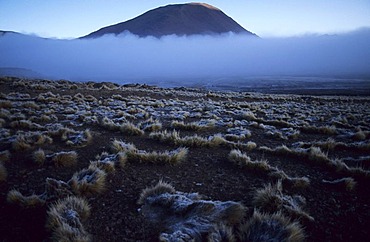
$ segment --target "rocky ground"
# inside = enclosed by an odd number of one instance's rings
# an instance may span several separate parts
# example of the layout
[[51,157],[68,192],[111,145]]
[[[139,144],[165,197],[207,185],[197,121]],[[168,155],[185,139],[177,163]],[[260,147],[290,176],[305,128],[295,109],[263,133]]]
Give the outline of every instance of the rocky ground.
[[[75,83],[64,81],[27,80],[3,77],[0,81],[0,215],[0,241],[51,241],[56,229],[46,229],[49,209],[67,193],[56,194],[45,190],[47,178],[68,182],[74,174],[88,167],[92,161],[102,160],[96,156],[105,152],[114,155],[118,152],[111,148],[115,140],[127,144],[132,143],[137,148],[136,154],[171,151],[184,147],[188,149],[187,156],[179,161],[165,162],[134,158],[126,151],[122,152],[128,161],[115,166],[115,171],[105,171],[103,188],[87,194],[66,184],[69,195],[83,197],[91,207],[89,216],[81,221],[83,228],[93,241],[158,241],[158,236],[165,229],[159,224],[151,224],[140,212],[140,206],[137,202],[143,189],[155,185],[160,179],[170,184],[178,191],[199,193],[212,200],[241,202],[249,211],[276,212],[280,210],[293,220],[299,221],[306,235],[307,241],[367,241],[370,235],[370,185],[370,98],[366,96],[326,96],[267,94],[239,92],[215,92],[186,88],[166,89],[143,85],[120,85],[109,83]],[[270,210],[256,202],[256,192],[269,184],[275,184],[282,179],[283,189],[280,195],[285,198],[299,196],[306,201],[297,208],[300,212],[290,212],[278,204],[270,204]],[[61,151],[77,153],[77,160],[58,163],[51,157]],[[235,162],[230,156],[231,150],[239,150],[252,162]],[[17,190],[23,199],[10,199],[9,192]],[[35,205],[25,201],[32,195],[37,195],[39,200]],[[249,164],[267,161],[268,167],[262,169]],[[36,151],[42,151],[46,157],[42,162],[34,156]],[[179,132],[171,138],[164,139],[166,129],[168,135],[175,130]],[[245,220],[252,214],[247,211]]]

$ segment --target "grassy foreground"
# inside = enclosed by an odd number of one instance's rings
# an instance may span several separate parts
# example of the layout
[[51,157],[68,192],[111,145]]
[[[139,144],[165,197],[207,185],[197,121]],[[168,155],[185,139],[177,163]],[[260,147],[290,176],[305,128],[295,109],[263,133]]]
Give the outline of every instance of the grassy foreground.
[[[209,222],[211,226],[200,229],[198,240],[218,241],[225,238],[229,241],[257,241],[269,225],[276,222],[282,225],[283,235],[291,241],[366,241],[369,237],[368,222],[370,218],[369,200],[370,188],[370,97],[290,95],[237,92],[215,92],[186,88],[167,89],[143,85],[119,85],[111,83],[77,83],[65,81],[31,80],[12,78],[0,78],[0,237],[2,241],[159,241],[168,241],[190,221],[179,221],[177,199],[185,200],[181,212],[188,219],[195,215]],[[167,207],[163,213],[157,214],[164,201]],[[174,229],[173,221],[180,225]]]

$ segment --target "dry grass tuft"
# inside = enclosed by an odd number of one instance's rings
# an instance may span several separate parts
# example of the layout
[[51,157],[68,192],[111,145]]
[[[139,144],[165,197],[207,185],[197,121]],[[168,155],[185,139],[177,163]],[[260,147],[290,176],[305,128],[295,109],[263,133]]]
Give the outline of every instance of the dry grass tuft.
[[132,123],[130,122],[125,122],[127,123],[123,123],[119,128],[120,131],[125,134],[130,135],[137,135],[139,136],[144,134],[144,131],[139,128]]
[[223,144],[227,144],[228,142],[223,138],[221,134],[218,134],[204,138],[197,135],[181,137],[180,136],[179,132],[175,131],[175,130],[169,133],[166,129],[165,131],[159,132],[154,132],[150,133],[149,137],[152,139],[176,145],[184,146],[189,147],[215,147],[219,146]]
[[28,196],[24,196],[18,191],[14,189],[10,191],[9,191],[7,195],[7,200],[9,203],[16,204],[24,208],[30,208],[35,207],[42,206],[45,204],[45,200],[41,199],[39,196],[35,195]]
[[103,152],[103,153],[97,156],[96,157],[96,161],[91,161],[91,165],[95,166],[103,170],[108,173],[113,172],[117,169],[114,167],[118,167],[123,168],[125,165],[127,161],[127,156],[125,152],[120,152],[116,154],[110,154],[106,152]]
[[0,162],[8,162],[10,160],[10,156],[11,156],[9,151],[7,150],[0,152]]
[[2,162],[1,160],[0,163],[0,182],[5,181],[6,181],[7,177],[7,171],[5,167]]
[[12,148],[16,151],[20,151],[29,149],[36,145],[51,144],[53,141],[50,137],[39,132],[29,132],[29,133],[17,135],[13,141],[12,142]]
[[85,230],[81,222],[87,219],[90,214],[90,206],[84,199],[75,197],[68,197],[60,201],[50,207],[47,213],[48,218],[47,219],[46,227],[52,231],[52,241],[71,241],[86,242],[91,241],[91,237]]
[[279,241],[300,242],[305,240],[305,234],[301,226],[298,222],[291,222],[289,218],[285,217],[281,212],[277,212],[272,214],[261,213],[255,210],[252,216],[246,223],[242,224],[239,228],[239,237],[240,241]]
[[293,216],[300,218],[304,218],[310,221],[314,220],[312,217],[302,210],[301,206],[305,204],[305,199],[302,197],[297,195],[293,196],[284,195],[282,191],[282,181],[280,180],[275,184],[268,184],[263,188],[257,190],[253,199],[253,204],[258,208],[269,213],[273,213],[277,211],[281,211]]
[[161,123],[157,120],[152,119],[154,118],[150,118],[138,124],[138,127],[144,131],[148,131],[150,132],[157,131],[162,129],[162,123]]
[[83,196],[87,196],[101,193],[105,190],[106,180],[106,173],[102,170],[97,167],[93,166],[89,166],[89,167],[82,170],[78,172],[76,172],[68,182],[75,194],[78,194]]
[[352,191],[356,188],[357,184],[357,183],[354,179],[350,177],[346,177],[346,178],[337,179],[332,181],[326,180],[322,180],[323,183],[334,185],[337,185],[344,188],[344,189],[348,191]]
[[221,241],[230,242],[235,242],[237,241],[232,228],[223,224],[219,224],[212,232],[210,232],[207,238],[207,241],[210,242],[218,241],[223,242]]
[[112,147],[111,145],[112,152],[116,153],[123,152],[135,151],[138,149],[131,143],[126,143],[121,140],[114,139],[113,143],[112,141]]
[[33,160],[37,165],[42,166],[44,164],[46,160],[46,156],[44,151],[41,148],[39,149],[33,153],[32,158],[33,156]]
[[77,159],[78,157],[77,152],[73,151],[68,151],[70,152],[61,152],[53,154],[51,160],[54,164],[55,166],[60,167],[67,167],[75,165],[77,163]]
[[142,205],[145,203],[146,199],[153,196],[157,196],[161,194],[167,193],[174,194],[176,191],[174,187],[172,185],[161,180],[154,186],[146,188],[141,192],[140,197],[137,203],[140,205]]
[[269,171],[271,170],[271,166],[265,160],[259,161],[252,161],[250,157],[239,150],[235,150],[234,148],[229,154],[229,160],[243,167],[246,167],[252,169],[264,171]]
[[93,137],[89,129],[87,129],[82,132],[66,133],[66,134],[62,136],[62,139],[66,141],[66,144],[71,146],[78,147],[84,147],[91,143]]
[[208,129],[213,128],[215,125],[215,121],[213,120],[202,120],[197,122],[185,123],[182,121],[178,121],[174,120],[171,124],[171,127],[182,130],[192,131],[196,131]]
[[143,150],[128,151],[126,154],[129,161],[134,161],[146,163],[163,164],[169,164],[174,165],[178,164],[182,162],[187,159],[188,149],[186,148],[179,148],[177,149],[172,151],[156,152],[155,151],[151,152],[141,151]]

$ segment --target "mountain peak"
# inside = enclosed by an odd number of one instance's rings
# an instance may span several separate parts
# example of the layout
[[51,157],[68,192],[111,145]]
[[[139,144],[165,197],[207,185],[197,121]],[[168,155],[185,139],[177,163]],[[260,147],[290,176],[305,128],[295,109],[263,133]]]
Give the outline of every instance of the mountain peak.
[[140,37],[153,36],[159,38],[166,35],[188,36],[189,35],[215,35],[230,32],[255,36],[256,35],[246,30],[235,21],[224,13],[219,9],[211,5],[204,3],[189,3],[185,4],[173,4],[160,7],[148,11],[139,16],[127,21],[102,28],[81,38],[97,38],[107,34],[111,34],[118,35],[127,31]]
[[220,9],[215,7],[211,5],[206,3],[192,2],[193,3],[189,3],[189,5],[197,5],[205,7],[212,10],[221,11]]

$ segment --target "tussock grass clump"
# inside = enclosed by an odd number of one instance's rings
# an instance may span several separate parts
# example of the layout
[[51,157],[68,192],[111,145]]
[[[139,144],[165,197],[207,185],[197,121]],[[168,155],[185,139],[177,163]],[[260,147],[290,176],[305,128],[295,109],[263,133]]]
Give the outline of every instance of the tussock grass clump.
[[154,151],[152,152],[148,152],[140,150],[132,151],[127,152],[127,157],[129,161],[136,161],[145,163],[164,164],[169,164],[174,165],[178,164],[182,162],[187,159],[186,158],[188,153],[188,149],[186,148],[178,148],[178,149],[171,151],[158,152]]
[[88,218],[90,214],[90,206],[84,199],[75,197],[67,197],[66,199],[60,200],[56,203],[50,207],[47,213],[48,218],[47,219],[46,227],[52,231],[52,241],[72,241],[87,242],[91,241],[91,237],[85,230],[82,224],[82,222]]
[[6,123],[6,121],[2,118],[0,116],[0,128],[2,128]]
[[135,151],[138,149],[131,143],[127,143],[121,140],[114,139],[114,142],[113,140],[111,148],[114,153],[125,152],[131,151]]
[[152,117],[144,121],[139,123],[138,126],[138,127],[144,131],[148,131],[150,132],[157,131],[162,129],[162,123],[157,120],[154,120]]
[[333,135],[337,134],[337,128],[334,126],[325,126],[321,127],[311,126],[304,126],[300,128],[301,132],[315,134],[320,134]]
[[41,148],[36,151],[34,152],[33,153],[32,157],[34,162],[38,165],[41,166],[45,163],[46,159],[46,156],[44,151]]
[[120,130],[120,126],[121,125],[117,124],[107,117],[103,117],[100,121],[100,125],[105,128],[112,131],[118,131]]
[[167,130],[160,132],[154,132],[150,133],[149,137],[152,139],[171,144],[189,147],[215,147],[219,146],[223,144],[227,144],[227,141],[223,138],[221,134],[217,134],[206,138],[198,136],[199,135],[181,137],[178,131],[167,132]]
[[7,195],[7,202],[9,203],[16,204],[24,208],[30,208],[42,206],[44,205],[46,201],[34,194],[30,196],[25,196],[21,194],[18,190],[12,189],[14,190],[9,191]]
[[2,161],[0,161],[0,182],[5,181],[6,181],[7,177],[7,171],[5,167],[6,166],[4,166]]
[[31,121],[27,120],[15,120],[17,121],[13,121],[8,125],[14,129],[21,129],[38,130],[43,130],[44,128],[40,125]]
[[52,164],[53,162],[55,166],[62,167],[67,167],[75,165],[77,162],[78,155],[77,152],[73,151],[68,151],[70,152],[60,152],[56,153],[51,156],[50,156]]
[[289,218],[285,217],[281,212],[277,212],[272,214],[262,213],[256,210],[255,210],[252,216],[246,223],[242,224],[239,228],[239,237],[240,241],[279,241],[300,242],[305,240],[305,234],[301,225],[297,221],[291,222]]
[[10,159],[10,155],[11,157],[9,150],[3,150],[5,151],[1,151],[0,154],[0,162],[8,162]]
[[174,120],[171,124],[171,127],[182,130],[195,131],[203,130],[213,128],[215,125],[215,120],[202,120],[197,122],[185,123],[182,121],[178,121]]
[[298,178],[290,177],[283,171],[279,170],[279,169],[268,164],[269,163],[265,160],[257,161],[252,161],[250,157],[244,153],[239,150],[233,149],[229,154],[229,160],[242,167],[249,168],[247,169],[257,170],[268,173],[268,175],[285,181],[286,182],[292,183],[295,187],[303,188],[309,186],[310,182],[309,178],[304,177]]
[[18,134],[14,139],[12,142],[12,148],[16,151],[26,150],[38,145],[49,144],[53,142],[52,138],[46,135],[39,132],[28,132],[30,133],[22,134]]
[[343,187],[344,189],[348,191],[352,191],[356,188],[357,184],[357,183],[354,179],[350,177],[346,177],[346,178],[337,179],[332,181],[326,180],[322,180],[323,183],[333,185],[338,185],[339,187]]
[[308,187],[310,184],[310,179],[306,177],[291,177],[287,175],[284,171],[280,170],[278,170],[271,172],[269,175],[273,177],[277,178],[288,184],[293,185],[293,187],[302,188]]
[[53,154],[49,155],[45,155],[45,152],[41,149],[39,149],[33,153],[33,159],[35,163],[41,166],[45,164],[45,163],[49,164],[53,164],[58,167],[69,167],[75,165],[77,162],[78,155],[77,152],[73,151],[64,152],[60,152]]
[[239,150],[235,150],[234,148],[229,154],[229,160],[235,163],[240,166],[245,167],[252,169],[264,171],[269,171],[271,170],[271,166],[265,160],[259,161],[252,161],[250,157]]
[[78,147],[84,147],[91,143],[93,137],[89,129],[87,129],[81,132],[76,132],[70,133],[68,132],[63,135],[62,136],[62,140],[66,141],[66,144],[71,146]]
[[282,191],[282,181],[280,180],[275,184],[269,184],[262,188],[257,190],[253,199],[253,204],[258,208],[266,212],[273,213],[277,211],[281,211],[290,215],[300,218],[304,218],[310,221],[314,220],[312,217],[302,210],[301,206],[305,204],[305,200],[302,196],[294,195],[295,196],[284,195]]
[[209,242],[219,241],[232,242],[237,242],[236,237],[232,228],[229,226],[222,224],[220,224],[208,235],[207,240]]
[[129,135],[135,135],[139,136],[144,134],[144,131],[137,127],[137,126],[130,122],[127,122],[120,125],[119,130],[123,133]]
[[250,138],[252,134],[251,133],[250,131],[241,127],[237,127],[239,128],[231,128],[227,129],[227,133],[228,132],[225,136],[226,139],[229,140],[234,141],[238,141],[243,140],[247,138]]
[[[156,186],[144,189],[141,194],[138,203],[142,206],[140,210],[146,219],[155,224],[159,223],[164,226],[164,231],[159,236],[160,241],[192,241],[206,241],[207,238],[233,238],[232,228],[240,224],[246,213],[246,208],[240,203],[229,201],[224,202],[220,201],[216,201],[202,200],[202,197],[197,193],[189,193],[177,192],[172,186],[167,183],[160,182]],[[229,236],[225,235],[225,231]]]
[[253,149],[257,148],[257,144],[255,142],[249,141],[247,143],[237,142],[228,142],[228,143],[232,148],[236,148],[245,149],[249,151],[253,150]]
[[9,109],[13,107],[13,105],[11,101],[5,100],[0,100],[0,108]]
[[96,160],[91,162],[92,165],[97,167],[108,173],[116,171],[116,167],[124,167],[127,161],[127,157],[126,153],[122,152],[120,152],[116,154],[110,154],[106,152],[103,152],[103,153],[97,156],[96,155]]
[[86,196],[102,193],[105,189],[106,181],[106,173],[102,170],[95,166],[89,166],[89,167],[82,170],[78,172],[76,172],[68,182],[75,194]]
[[366,131],[361,130],[357,131],[353,136],[353,139],[358,140],[366,140],[367,138],[368,136],[369,138],[370,132],[370,131]]
[[137,203],[140,205],[142,205],[145,203],[146,199],[153,196],[157,196],[161,194],[167,193],[174,194],[176,191],[174,187],[172,185],[161,180],[154,186],[146,188],[141,192],[140,197]]

